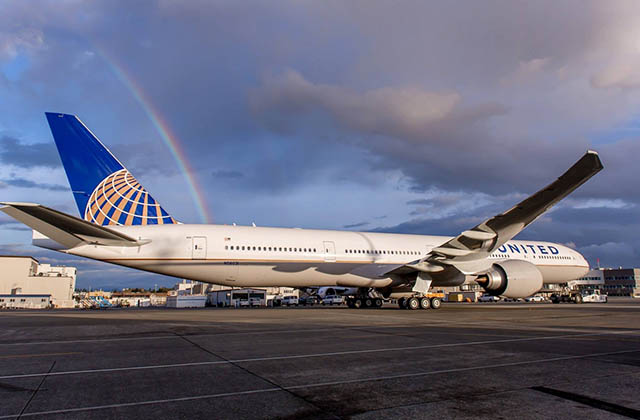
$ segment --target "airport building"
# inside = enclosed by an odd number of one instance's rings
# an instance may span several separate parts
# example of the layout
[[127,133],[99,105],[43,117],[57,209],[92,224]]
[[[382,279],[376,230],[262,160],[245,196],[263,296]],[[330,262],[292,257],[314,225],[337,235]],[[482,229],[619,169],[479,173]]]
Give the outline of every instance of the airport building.
[[46,307],[74,308],[75,304],[73,297],[76,281],[76,267],[52,266],[48,264],[41,264],[34,258],[30,256],[0,256],[0,295],[4,295],[0,299],[4,300],[0,306],[15,308],[28,308],[41,307],[46,300]]
[[636,295],[640,294],[640,268],[630,268],[626,269],[622,268],[614,269],[609,268],[601,270],[604,277],[604,291],[608,294],[614,296],[623,296]]
[[616,269],[610,268],[597,268],[589,271],[585,276],[570,283],[569,286],[576,287],[583,289],[600,289],[609,295],[614,296],[621,296],[640,295],[640,268],[620,268]]

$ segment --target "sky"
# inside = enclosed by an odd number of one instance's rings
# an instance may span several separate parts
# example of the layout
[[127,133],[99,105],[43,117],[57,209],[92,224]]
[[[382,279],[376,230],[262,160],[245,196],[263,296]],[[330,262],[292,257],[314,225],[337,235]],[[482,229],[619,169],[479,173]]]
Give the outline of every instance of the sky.
[[[555,179],[590,148],[598,151],[606,169],[522,232],[516,239],[545,240],[566,244],[581,252],[593,266],[640,266],[639,174],[640,132],[640,2],[587,0],[403,1],[148,1],[9,0],[0,3],[0,200],[36,202],[77,216],[77,210],[43,112],[76,113],[174,218],[182,222],[230,224],[455,235],[508,208]],[[0,254],[35,256],[40,262],[78,266],[77,287],[106,288],[172,285],[178,280],[86,260],[32,247],[30,230],[5,215],[0,216]]]

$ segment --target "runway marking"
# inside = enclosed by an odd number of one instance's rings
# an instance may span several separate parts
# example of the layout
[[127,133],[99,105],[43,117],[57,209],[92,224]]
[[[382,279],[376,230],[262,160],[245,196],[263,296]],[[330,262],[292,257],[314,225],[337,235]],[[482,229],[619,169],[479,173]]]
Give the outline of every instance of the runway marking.
[[52,353],[32,354],[14,355],[10,355],[0,356],[0,360],[1,359],[22,358],[37,357],[56,356],[71,355],[83,354],[83,352],[62,352],[60,353]]
[[63,371],[59,372],[24,374],[0,376],[0,380],[36,377],[47,376],[61,376],[82,374],[103,373],[170,368],[205,366],[271,361],[301,359],[308,358],[336,356],[401,351],[418,350],[469,346],[546,340],[579,338],[595,336],[628,334],[625,332],[610,332],[533,337],[509,339],[477,341],[457,343],[434,344],[417,346],[395,347],[376,349],[350,350],[346,351],[275,356],[210,361],[155,365],[137,366],[114,368],[91,369],[72,371]]
[[[563,356],[551,358],[477,366],[408,373],[408,374],[389,375],[348,380],[335,381],[289,386],[265,388],[252,390],[192,396],[168,399],[121,403],[96,406],[70,408],[35,412],[23,413],[20,417],[49,415],[127,407],[179,402],[256,394],[285,391],[340,385],[398,379],[462,372],[537,364],[580,359],[640,352],[640,348],[613,352],[593,353],[583,355]],[[17,418],[19,414],[0,416],[0,419]]]
[[632,408],[589,397],[587,396],[543,386],[533,386],[531,389],[561,398],[587,405],[591,407],[634,419],[640,419],[640,411]]
[[[433,327],[453,325],[461,327],[481,325],[489,327],[497,327],[511,330],[515,329],[503,323],[512,321],[508,319],[495,319],[475,321],[471,321],[440,319],[433,319],[426,322],[406,322],[412,320],[401,317],[376,316],[349,313],[350,317],[364,318],[370,321],[374,318],[379,318],[384,320],[395,319],[405,322],[403,324],[393,323],[382,324],[348,325],[341,327],[302,329],[293,330],[279,329],[273,330],[237,331],[189,335],[189,337],[205,337],[237,335],[291,334],[321,332],[325,331],[336,332],[348,330],[387,328]],[[174,339],[179,338],[175,334],[170,335],[108,338],[28,342],[0,343],[0,347],[5,346],[17,346],[63,344],[110,342],[145,340]],[[562,329],[527,326],[528,331],[576,331],[576,329]],[[526,319],[526,321],[544,320],[555,317],[544,316]],[[594,317],[599,315],[584,315],[584,317]],[[341,319],[346,314],[341,311]],[[630,333],[638,330],[630,329]],[[570,316],[566,318],[576,318]]]
[[[453,321],[436,321],[427,323],[418,323],[367,325],[356,325],[346,326],[338,328],[334,327],[328,328],[311,328],[293,330],[289,329],[263,330],[249,331],[225,332],[201,334],[191,334],[187,337],[211,337],[241,335],[247,335],[288,334],[311,333],[328,331],[333,332],[339,332],[347,330],[352,330],[378,328],[409,328],[419,326],[427,327],[430,326],[437,326],[437,324],[445,324],[456,323]],[[0,343],[0,346],[16,346],[39,345],[62,344],[92,343],[97,342],[114,342],[144,340],[169,339],[175,339],[180,337],[173,334],[171,335],[131,337],[67,340],[28,342],[6,343]]]

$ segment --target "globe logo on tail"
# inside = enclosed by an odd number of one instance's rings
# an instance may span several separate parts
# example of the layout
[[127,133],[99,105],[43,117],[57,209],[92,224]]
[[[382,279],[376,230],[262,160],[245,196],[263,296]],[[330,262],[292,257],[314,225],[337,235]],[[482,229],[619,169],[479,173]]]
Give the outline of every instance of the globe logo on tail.
[[113,173],[100,182],[91,194],[85,210],[84,219],[88,221],[102,226],[113,225],[141,225],[164,224],[174,224],[178,223],[159,205],[126,169],[122,169]]

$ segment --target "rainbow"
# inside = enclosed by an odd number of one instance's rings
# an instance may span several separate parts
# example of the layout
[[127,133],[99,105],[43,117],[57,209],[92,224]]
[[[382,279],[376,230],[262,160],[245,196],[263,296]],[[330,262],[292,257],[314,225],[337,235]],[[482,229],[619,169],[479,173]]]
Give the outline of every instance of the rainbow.
[[119,81],[123,83],[132,94],[154,126],[165,144],[169,149],[180,170],[184,176],[194,203],[201,219],[202,223],[210,223],[210,214],[206,204],[202,190],[193,174],[194,172],[190,166],[184,152],[181,147],[177,137],[161,114],[153,104],[140,85],[136,83],[133,77],[126,71],[124,67],[111,57],[102,49],[96,48]]

